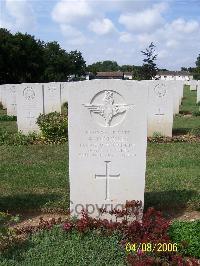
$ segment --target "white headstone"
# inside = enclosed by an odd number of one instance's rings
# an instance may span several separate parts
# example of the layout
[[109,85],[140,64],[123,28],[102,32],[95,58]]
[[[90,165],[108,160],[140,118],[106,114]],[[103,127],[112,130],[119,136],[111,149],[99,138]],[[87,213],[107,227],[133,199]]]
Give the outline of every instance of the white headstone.
[[36,83],[24,83],[26,84],[21,84],[17,86],[17,119],[18,131],[22,131],[25,135],[26,134],[30,132],[39,132],[39,128],[37,124],[36,125],[36,121],[39,115],[44,112],[43,99],[43,88],[42,84]]
[[172,96],[173,90],[168,81],[149,81],[148,84],[149,89],[148,102],[148,136],[151,137],[156,133],[158,133],[162,135],[163,136],[167,136],[171,137],[172,135],[173,119],[173,100]]
[[17,115],[17,111],[16,96],[16,86],[18,85],[12,84],[8,84],[6,85],[7,101],[7,115],[11,115],[15,116]]
[[195,80],[191,80],[190,83],[190,90],[192,91],[196,91],[197,89],[197,81]]
[[200,81],[198,81],[197,90],[197,103],[200,103]]
[[59,82],[53,82],[49,83],[45,83],[43,84],[44,88],[44,110],[45,114],[52,112],[61,112],[61,86]]
[[71,82],[61,82],[61,104],[68,102],[69,96],[69,90],[70,86],[73,86],[73,83]]
[[1,101],[4,108],[6,108],[7,104],[6,106],[7,93],[6,88],[6,84],[2,85],[1,86]]
[[0,103],[2,103],[2,91],[3,85],[0,85]]
[[140,200],[144,203],[145,172],[146,162],[147,130],[147,89],[144,84],[138,82],[115,80],[94,80],[90,81],[85,81],[75,84],[73,89],[70,87],[69,98],[69,164],[70,186],[70,203],[71,215],[79,215],[83,208],[87,210],[92,217],[99,217],[99,209],[104,208],[109,211],[115,208],[120,209],[123,204],[128,200]]

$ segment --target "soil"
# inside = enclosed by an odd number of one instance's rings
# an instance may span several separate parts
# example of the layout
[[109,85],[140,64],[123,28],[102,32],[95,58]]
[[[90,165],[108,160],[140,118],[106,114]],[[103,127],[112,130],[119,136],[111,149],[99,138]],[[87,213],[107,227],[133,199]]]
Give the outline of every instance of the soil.
[[[29,226],[34,226],[38,225],[41,217],[45,220],[49,221],[50,220],[53,218],[57,219],[60,218],[63,220],[65,220],[69,217],[67,214],[53,213],[49,213],[33,212],[30,212],[26,213],[20,214],[20,222],[14,225],[14,226],[19,228]],[[172,221],[176,220],[185,221],[191,221],[200,220],[200,212],[198,211],[189,211],[181,212],[181,214],[178,212],[172,211],[167,213],[168,218]]]

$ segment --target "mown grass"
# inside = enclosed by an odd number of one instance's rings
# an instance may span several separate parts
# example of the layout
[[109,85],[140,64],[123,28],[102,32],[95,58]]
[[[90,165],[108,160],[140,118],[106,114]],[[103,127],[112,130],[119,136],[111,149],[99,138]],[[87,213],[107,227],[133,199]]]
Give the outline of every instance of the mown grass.
[[190,90],[189,86],[185,86],[184,91],[184,95],[181,106],[180,107],[180,112],[189,113],[191,114],[189,116],[179,115],[178,115],[174,117],[173,126],[173,134],[185,134],[189,132],[193,129],[197,127],[200,127],[200,118],[199,116],[195,117],[196,116],[191,116],[192,112],[197,111],[198,111],[199,107],[196,104],[196,99],[197,95],[196,91],[190,91]]
[[43,231],[31,236],[24,246],[20,247],[15,247],[6,254],[0,256],[0,266],[20,266],[43,265],[47,266],[58,265],[62,266],[66,265],[75,266],[93,265],[98,266],[112,266],[114,265],[119,266],[125,265],[125,251],[119,245],[119,236],[114,234],[111,236],[100,236],[92,232],[83,235],[73,230],[70,234],[65,233],[62,229],[57,227],[49,231]]
[[197,91],[190,91],[190,87],[189,86],[185,86],[184,89],[184,93],[181,106],[180,107],[180,112],[190,112],[190,113],[194,111],[198,111],[198,106],[196,105],[197,97]]
[[[68,160],[68,151],[67,144],[62,145],[12,146],[2,146],[0,155],[1,167],[0,173],[1,177],[0,196],[0,210],[16,211],[35,210],[55,211],[60,209],[63,211],[69,207],[69,191]],[[145,203],[145,207],[153,206],[159,209],[164,210],[172,207],[177,209],[184,208],[199,209],[200,195],[200,173],[199,169],[200,161],[200,143],[169,143],[164,144],[148,143]]]

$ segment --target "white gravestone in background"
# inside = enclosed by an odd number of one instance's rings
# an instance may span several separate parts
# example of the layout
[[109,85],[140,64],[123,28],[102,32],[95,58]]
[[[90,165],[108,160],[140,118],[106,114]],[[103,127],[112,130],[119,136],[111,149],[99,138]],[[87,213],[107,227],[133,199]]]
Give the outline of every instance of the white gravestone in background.
[[0,85],[0,103],[2,103],[2,91],[3,85]]
[[22,131],[25,135],[26,134],[30,132],[39,132],[39,128],[37,124],[36,125],[36,121],[39,115],[44,112],[43,103],[43,88],[42,84],[36,83],[28,83],[24,84],[21,84],[17,86],[17,119],[18,131]]
[[64,103],[68,102],[69,94],[69,89],[72,83],[73,82],[61,82],[61,105]]
[[179,81],[164,81],[169,89],[170,90],[172,91],[173,105],[173,113],[174,115],[179,113],[180,97],[180,89],[178,88],[178,84],[180,84]]
[[44,88],[44,110],[45,114],[52,112],[61,112],[61,86],[59,82],[53,82],[49,83],[45,83],[43,84]]
[[170,86],[168,81],[150,81],[152,82],[148,82],[149,91],[148,98],[148,136],[151,137],[155,134],[153,133],[159,133],[164,136],[168,136],[171,137],[172,135],[173,119],[173,100],[172,95],[173,91],[171,86]]
[[6,85],[4,84],[5,85],[1,85],[1,101],[4,109],[5,107],[6,109],[6,101],[7,97],[6,90]]
[[197,103],[200,103],[200,81],[198,81],[197,90]]
[[197,89],[197,81],[195,80],[191,80],[190,83],[190,90],[192,91],[196,91]]
[[114,80],[94,80],[78,83],[70,88],[69,95],[69,165],[70,187],[70,202],[71,216],[75,215],[79,216],[83,207],[91,216],[99,218],[99,209],[104,208],[109,211],[115,208],[120,209],[127,200],[140,200],[144,203],[145,172],[146,162],[147,130],[147,89],[142,82],[138,82]]
[[16,116],[17,115],[17,111],[16,96],[16,86],[18,85],[12,84],[8,84],[6,85],[7,97],[7,115],[12,115]]

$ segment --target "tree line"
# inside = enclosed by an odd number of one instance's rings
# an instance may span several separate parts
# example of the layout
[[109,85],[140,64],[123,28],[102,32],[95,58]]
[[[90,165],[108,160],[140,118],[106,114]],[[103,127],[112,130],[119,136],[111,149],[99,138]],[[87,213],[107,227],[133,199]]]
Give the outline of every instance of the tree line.
[[[86,74],[86,72],[91,72],[95,74],[98,72],[118,71],[125,72],[130,72],[135,80],[151,79],[155,77],[159,70],[156,65],[157,55],[155,52],[155,46],[152,42],[145,50],[141,52],[144,57],[142,66],[128,65],[124,65],[120,66],[116,61],[106,60],[102,62],[97,62],[86,66],[86,63],[80,51],[75,50],[70,52],[67,52],[60,47],[59,43],[55,41],[51,42],[45,42],[35,38],[34,36],[27,34],[23,34],[19,32],[15,34],[10,33],[7,29],[0,28],[0,84],[12,83],[35,82],[67,81],[69,75],[75,75],[76,78]],[[189,71],[193,74],[195,79],[200,79],[200,53],[197,59],[195,68],[182,68],[181,70]]]
[[63,49],[60,46],[57,42],[45,42],[34,38],[36,37],[27,34],[23,34],[19,32],[15,34],[10,33],[7,29],[0,28],[0,84],[12,83],[35,82],[66,81],[68,76],[72,74],[79,76],[85,73],[86,68],[86,64],[80,52],[76,50],[68,53]]
[[142,66],[129,65],[125,65],[119,66],[116,61],[112,61],[108,60],[101,62],[97,62],[87,66],[87,71],[96,74],[97,72],[112,71],[130,72],[132,75],[133,79],[138,80],[149,80],[155,77],[158,71],[158,69],[156,65],[157,54],[155,52],[155,46],[152,42],[145,50],[141,52],[144,57]]

